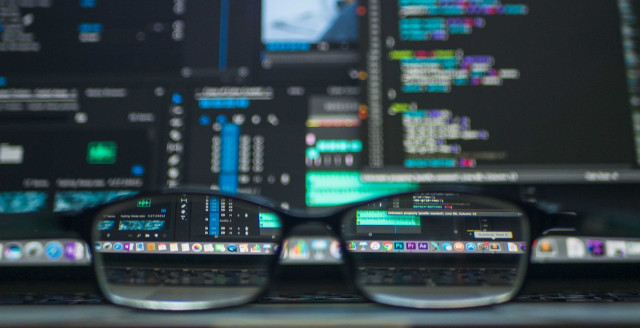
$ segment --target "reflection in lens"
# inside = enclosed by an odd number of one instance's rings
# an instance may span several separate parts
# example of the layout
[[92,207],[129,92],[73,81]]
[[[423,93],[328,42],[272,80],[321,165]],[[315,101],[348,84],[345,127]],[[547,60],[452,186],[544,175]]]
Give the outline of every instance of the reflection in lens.
[[276,247],[280,233],[280,219],[277,215],[254,204],[234,198],[211,195],[188,194],[169,196],[165,195],[141,198],[107,208],[97,215],[94,230],[96,271],[102,289],[107,297],[115,303],[148,309],[190,310],[228,306],[249,302],[256,298],[267,286],[269,266],[276,257]]
[[426,308],[452,308],[487,305],[507,301],[515,295],[523,281],[528,255],[528,219],[519,207],[493,198],[455,193],[416,193],[387,198],[361,206],[346,215],[343,222],[344,228],[343,236],[347,243],[346,247],[355,266],[355,282],[362,291],[374,301],[399,306]]

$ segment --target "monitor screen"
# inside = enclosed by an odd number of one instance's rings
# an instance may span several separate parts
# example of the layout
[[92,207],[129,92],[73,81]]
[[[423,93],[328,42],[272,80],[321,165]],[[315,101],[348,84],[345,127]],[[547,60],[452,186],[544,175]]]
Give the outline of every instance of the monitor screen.
[[366,86],[368,112],[365,120],[367,160],[362,178],[366,182],[455,183],[560,183],[629,181],[638,182],[637,166],[640,161],[637,88],[636,21],[631,1],[402,1],[370,1],[368,9],[368,33],[361,41],[369,52],[366,63],[368,71]]
[[58,212],[75,211],[147,190],[191,187],[235,193],[261,194],[291,208],[325,207],[416,188],[429,183],[498,183],[503,184],[640,182],[640,100],[638,96],[637,9],[633,0],[365,0],[244,0],[145,0],[125,1],[81,0],[0,1],[0,185],[0,213]]

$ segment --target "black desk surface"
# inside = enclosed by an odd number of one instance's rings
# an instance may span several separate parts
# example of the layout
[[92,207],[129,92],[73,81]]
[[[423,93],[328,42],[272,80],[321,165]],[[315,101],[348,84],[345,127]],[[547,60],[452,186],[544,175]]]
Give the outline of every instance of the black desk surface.
[[[280,304],[260,303],[225,309],[194,312],[164,312],[144,311],[109,305],[0,305],[0,327],[268,327],[484,327],[640,327],[640,302],[547,302],[514,302],[488,307],[458,310],[418,310],[398,308],[370,303]],[[572,265],[553,268],[544,266],[530,272],[534,277],[525,284],[524,292],[548,292],[569,289],[599,291],[615,290],[640,292],[640,271],[637,266],[580,266]],[[69,292],[95,292],[97,287],[94,280],[84,274],[66,275],[64,280],[49,268],[37,275],[23,271],[12,272],[11,276],[22,278],[0,282],[0,291],[21,293],[37,291],[42,293]],[[281,291],[300,291],[312,286],[322,290],[344,290],[345,286],[341,282],[337,273],[332,275],[327,268],[311,280],[296,282],[296,278],[309,278],[308,273],[319,271],[295,267],[291,270],[301,276],[287,275],[279,281]],[[558,274],[569,270],[574,273],[583,273],[586,278],[576,274],[566,276]],[[51,273],[49,279],[41,280],[45,272]]]
[[477,309],[433,311],[401,309],[372,304],[255,304],[223,310],[183,313],[154,312],[135,310],[108,305],[60,306],[53,305],[37,306],[0,306],[0,326],[7,327],[309,327],[473,327],[574,327],[578,326],[599,327],[640,327],[640,303],[610,304],[556,304],[509,303],[501,305]]

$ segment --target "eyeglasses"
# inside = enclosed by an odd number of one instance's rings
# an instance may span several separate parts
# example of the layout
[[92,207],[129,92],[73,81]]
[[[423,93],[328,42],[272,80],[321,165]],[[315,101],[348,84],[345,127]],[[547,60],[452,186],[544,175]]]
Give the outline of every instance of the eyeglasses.
[[[350,280],[365,297],[378,303],[413,308],[458,308],[480,306],[506,302],[515,296],[523,282],[529,258],[532,231],[540,231],[529,226],[533,216],[540,223],[541,212],[527,206],[487,195],[458,192],[441,191],[404,193],[343,207],[325,215],[311,214],[282,209],[265,201],[239,196],[200,193],[154,194],[140,196],[103,207],[92,215],[91,238],[96,276],[105,297],[114,303],[137,308],[160,310],[193,310],[226,307],[253,302],[266,290],[284,248],[282,244],[296,226],[310,222],[321,223],[337,237]],[[288,247],[289,252],[299,252],[304,250]]]

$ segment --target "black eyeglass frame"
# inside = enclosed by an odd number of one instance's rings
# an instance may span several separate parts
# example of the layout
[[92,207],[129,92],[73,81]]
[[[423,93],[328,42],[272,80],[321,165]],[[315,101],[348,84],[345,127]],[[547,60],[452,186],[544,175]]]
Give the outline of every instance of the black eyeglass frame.
[[[77,215],[59,217],[59,224],[69,231],[76,232],[83,241],[90,245],[94,259],[92,263],[99,286],[103,287],[106,280],[102,270],[96,264],[100,258],[100,253],[93,250],[96,215],[106,209],[121,205],[139,198],[165,196],[192,195],[229,197],[254,204],[277,213],[281,221],[280,239],[276,241],[280,249],[270,258],[268,272],[268,281],[272,281],[283,251],[282,242],[289,237],[292,230],[301,225],[312,223],[325,225],[330,233],[338,238],[342,254],[345,277],[349,283],[357,289],[365,299],[387,305],[411,308],[430,309],[447,309],[477,307],[503,303],[512,299],[520,290],[525,279],[527,266],[530,261],[532,242],[548,229],[573,223],[561,215],[547,213],[531,204],[515,201],[504,196],[460,188],[425,188],[418,191],[399,193],[339,206],[328,213],[309,213],[305,211],[284,209],[268,199],[251,195],[232,195],[215,192],[189,192],[173,191],[157,193],[143,193],[112,203],[96,207]],[[480,196],[505,203],[523,210],[524,226],[528,254],[522,258],[520,267],[524,270],[518,277],[511,292],[489,299],[470,299],[466,301],[457,300],[455,304],[438,305],[432,302],[425,302],[421,304],[401,302],[393,303],[380,300],[366,292],[355,283],[355,268],[353,256],[347,249],[341,226],[345,215],[359,206],[396,196],[419,193],[437,193],[435,192],[454,193],[470,196]],[[159,310],[207,310],[235,306],[252,303],[261,297],[267,289],[266,287],[251,299],[236,303],[226,303],[219,305],[214,302],[204,302],[200,304],[186,304],[182,306],[175,304],[156,304],[150,307],[148,301],[126,300],[103,292],[104,296],[115,304],[135,308]]]

